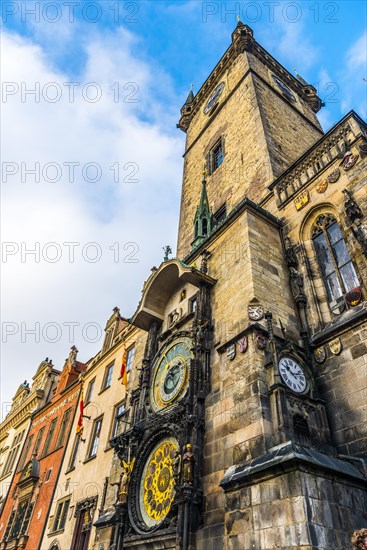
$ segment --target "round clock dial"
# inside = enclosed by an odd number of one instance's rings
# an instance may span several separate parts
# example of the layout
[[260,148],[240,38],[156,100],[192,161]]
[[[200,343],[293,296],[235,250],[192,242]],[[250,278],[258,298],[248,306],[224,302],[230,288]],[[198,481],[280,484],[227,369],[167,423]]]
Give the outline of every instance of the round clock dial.
[[275,82],[281,90],[287,97],[293,101],[297,100],[296,99],[296,98],[289,88],[279,79],[276,76],[272,75]]
[[187,389],[190,366],[192,342],[188,337],[181,337],[172,342],[169,346],[160,351],[152,369],[153,374],[150,392],[150,399],[151,405],[154,411],[158,411],[163,409],[170,405],[177,399],[182,398]]
[[205,115],[209,113],[211,111],[218,101],[221,94],[225,86],[225,82],[221,82],[215,89],[210,96],[204,108],[204,113]]
[[166,517],[170,509],[175,493],[173,471],[173,459],[175,451],[179,451],[179,446],[178,442],[175,438],[171,437],[162,440],[157,443],[150,453],[145,463],[142,473],[138,497],[140,514],[145,525],[150,528],[159,525]]
[[296,393],[304,393],[307,387],[307,379],[304,371],[300,365],[293,359],[289,357],[282,357],[279,362],[279,368],[280,374],[285,384]]

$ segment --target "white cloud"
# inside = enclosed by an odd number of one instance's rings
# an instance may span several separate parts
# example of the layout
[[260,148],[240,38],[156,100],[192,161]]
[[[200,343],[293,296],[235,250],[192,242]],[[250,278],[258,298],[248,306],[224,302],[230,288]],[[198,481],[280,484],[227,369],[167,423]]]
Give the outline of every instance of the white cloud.
[[[15,34],[2,32],[2,72],[4,82],[25,83],[30,90],[38,81],[42,91],[49,82],[57,83],[62,91],[62,99],[55,103],[44,101],[41,95],[39,104],[30,95],[23,104],[20,93],[9,97],[2,106],[3,162],[25,163],[28,168],[39,162],[41,169],[50,162],[59,163],[62,175],[60,181],[53,183],[42,180],[37,184],[31,174],[21,183],[22,170],[2,184],[3,212],[3,242],[16,242],[18,248],[33,248],[39,242],[41,253],[39,264],[30,254],[23,263],[19,252],[2,263],[3,279],[3,331],[7,322],[15,322],[19,332],[3,344],[1,381],[3,403],[10,400],[20,382],[31,377],[39,363],[46,356],[52,357],[55,365],[60,368],[72,344],[66,322],[76,322],[75,343],[79,349],[79,360],[86,360],[98,350],[100,343],[89,343],[82,333],[82,327],[91,321],[103,326],[115,305],[120,306],[123,315],[131,316],[137,304],[143,282],[149,274],[150,267],[163,259],[162,245],[169,244],[175,247],[182,167],[183,135],[176,131],[175,126],[179,105],[169,105],[159,123],[159,115],[165,107],[157,99],[156,74],[160,75],[167,86],[167,97],[172,100],[172,85],[162,69],[141,61],[134,52],[136,41],[130,33],[120,29],[113,33],[101,35],[95,33],[84,37],[86,63],[78,79],[74,103],[68,101],[68,89],[63,84],[76,78],[55,68],[47,52],[40,46]],[[83,99],[80,91],[87,82],[96,82],[103,93],[100,101],[91,104]],[[102,179],[94,184],[82,179],[81,167],[91,162],[98,164],[102,171]],[[86,261],[86,253],[91,259],[95,249],[91,247],[82,254],[83,244],[97,242],[103,257],[96,263]],[[124,101],[114,102],[110,86],[119,81]],[[79,162],[81,166],[75,168],[75,181],[70,183],[65,162]],[[47,333],[47,323],[57,323],[62,331],[62,338],[56,343],[49,342],[56,334],[56,329],[50,326]],[[81,243],[75,249],[75,261],[70,264],[68,242]],[[120,164],[120,182],[115,184],[110,166]],[[45,260],[41,251],[50,258],[57,250],[62,256],[56,264]],[[25,333],[40,322],[39,343],[35,342],[36,336]],[[128,94],[135,91],[138,103],[127,103]],[[119,262],[114,261],[115,243],[119,243]],[[128,263],[129,254],[133,254],[138,263]],[[133,170],[136,174],[133,182],[127,177]],[[59,248],[44,246],[53,240]],[[123,85],[130,82],[137,83],[123,90]],[[90,341],[93,337],[92,328],[86,336]]]

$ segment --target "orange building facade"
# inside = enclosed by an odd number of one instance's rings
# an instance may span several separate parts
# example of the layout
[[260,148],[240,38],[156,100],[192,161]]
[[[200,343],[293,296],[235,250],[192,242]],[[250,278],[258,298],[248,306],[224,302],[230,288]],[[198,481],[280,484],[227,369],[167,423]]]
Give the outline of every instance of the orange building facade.
[[[63,369],[58,384],[50,401],[33,415],[30,429],[24,445],[0,520],[0,549],[12,549],[25,548],[29,550],[36,550],[40,546],[52,499],[58,488],[58,478],[71,428],[77,409],[81,387],[80,376],[85,370],[85,364],[76,361],[77,349],[73,347]],[[64,509],[60,522],[65,520],[68,511]]]

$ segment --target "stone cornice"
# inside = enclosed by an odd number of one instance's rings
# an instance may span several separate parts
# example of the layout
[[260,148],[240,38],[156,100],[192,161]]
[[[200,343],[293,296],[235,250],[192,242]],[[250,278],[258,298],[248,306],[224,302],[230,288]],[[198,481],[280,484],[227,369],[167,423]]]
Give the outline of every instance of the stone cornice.
[[[317,177],[328,169],[336,160],[342,156],[345,151],[345,143],[347,142],[349,147],[353,146],[361,136],[365,136],[367,132],[367,125],[353,110],[340,121],[323,136],[303,155],[268,187],[276,194],[278,207],[281,208],[287,204],[291,199]],[[356,125],[359,130],[356,132]]]
[[43,390],[37,390],[34,392],[32,392],[27,400],[13,412],[10,412],[1,424],[0,429],[0,439],[2,439],[8,431],[30,417],[32,413],[36,410],[44,394]]

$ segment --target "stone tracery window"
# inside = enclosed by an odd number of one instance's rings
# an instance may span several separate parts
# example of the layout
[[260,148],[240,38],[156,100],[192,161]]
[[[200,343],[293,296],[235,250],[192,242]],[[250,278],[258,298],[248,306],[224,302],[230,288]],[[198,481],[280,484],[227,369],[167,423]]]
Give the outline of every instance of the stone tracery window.
[[354,289],[360,285],[355,269],[352,262],[339,226],[335,218],[329,214],[320,214],[316,220],[312,229],[312,239],[321,273],[326,290],[329,304],[332,310],[339,303],[344,303],[344,294],[349,291]]

